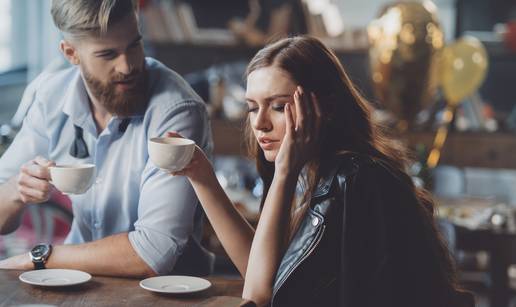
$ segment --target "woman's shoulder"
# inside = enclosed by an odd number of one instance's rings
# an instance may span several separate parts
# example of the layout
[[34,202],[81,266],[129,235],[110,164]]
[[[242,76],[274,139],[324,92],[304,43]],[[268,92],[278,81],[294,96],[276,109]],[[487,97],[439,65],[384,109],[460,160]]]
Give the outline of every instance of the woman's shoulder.
[[368,176],[373,176],[376,178],[397,178],[401,173],[390,165],[387,161],[366,154],[354,152],[343,152],[336,155],[334,159],[331,167],[335,169],[339,175],[356,175],[361,177]]
[[391,196],[401,193],[408,193],[411,189],[411,179],[409,175],[402,170],[398,169],[385,160],[369,155],[353,152],[346,152],[336,156],[335,162],[332,166],[336,175],[340,179],[344,179],[347,183],[351,183],[351,188],[356,191],[361,191],[367,194],[391,194]]

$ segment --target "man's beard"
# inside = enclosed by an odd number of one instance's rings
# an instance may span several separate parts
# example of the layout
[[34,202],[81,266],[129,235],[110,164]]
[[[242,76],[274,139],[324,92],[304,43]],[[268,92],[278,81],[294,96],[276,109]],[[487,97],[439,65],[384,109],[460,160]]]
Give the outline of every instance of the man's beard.
[[[144,114],[148,104],[147,89],[147,74],[145,68],[140,71],[132,71],[129,75],[118,74],[110,78],[108,82],[105,83],[97,79],[83,67],[83,76],[88,88],[91,92],[91,93],[108,112],[117,116],[124,117]],[[135,78],[131,88],[123,90],[117,90],[117,82]]]

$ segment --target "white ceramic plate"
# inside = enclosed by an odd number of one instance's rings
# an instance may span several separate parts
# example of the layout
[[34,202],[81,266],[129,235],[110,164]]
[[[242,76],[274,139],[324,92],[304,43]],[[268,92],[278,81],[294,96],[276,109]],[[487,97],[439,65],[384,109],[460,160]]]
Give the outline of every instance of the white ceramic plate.
[[20,281],[33,285],[54,287],[65,286],[70,286],[84,283],[90,280],[93,277],[89,274],[78,270],[60,269],[44,269],[42,270],[35,270],[22,273],[19,277]]
[[144,279],[140,282],[140,286],[145,289],[150,291],[162,293],[173,293],[177,294],[190,293],[201,291],[207,289],[211,287],[211,283],[207,280],[201,278],[188,276],[161,276]]

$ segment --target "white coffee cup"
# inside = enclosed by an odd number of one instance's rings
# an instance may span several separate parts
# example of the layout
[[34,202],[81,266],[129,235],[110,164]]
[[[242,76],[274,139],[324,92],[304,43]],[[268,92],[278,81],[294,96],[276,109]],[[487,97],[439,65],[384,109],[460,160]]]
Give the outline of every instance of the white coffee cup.
[[79,164],[77,165],[58,165],[49,167],[51,178],[51,183],[60,191],[65,194],[83,194],[90,188],[94,181],[95,177],[95,164]]
[[160,168],[169,171],[180,171],[189,163],[193,155],[195,148],[195,142],[189,139],[173,137],[157,137],[155,138],[151,138],[148,143],[148,151],[151,161]]

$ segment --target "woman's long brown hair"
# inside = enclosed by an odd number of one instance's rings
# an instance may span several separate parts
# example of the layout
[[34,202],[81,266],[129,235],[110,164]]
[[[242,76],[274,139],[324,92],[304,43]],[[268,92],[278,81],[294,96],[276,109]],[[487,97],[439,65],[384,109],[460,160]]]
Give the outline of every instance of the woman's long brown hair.
[[[367,155],[383,164],[407,185],[422,206],[429,222],[426,231],[429,238],[436,237],[431,248],[443,269],[442,281],[452,287],[456,287],[455,268],[445,244],[435,227],[433,203],[429,193],[422,189],[416,188],[406,170],[410,161],[406,150],[400,143],[388,137],[381,126],[372,119],[370,103],[364,98],[352,83],[335,54],[317,39],[309,36],[297,36],[280,40],[265,47],[256,54],[247,67],[246,76],[257,69],[274,66],[287,72],[295,83],[303,87],[306,92],[313,92],[318,99],[323,118],[320,136],[320,154],[308,163],[306,200],[315,187],[323,169],[327,169],[332,165],[323,165],[341,153],[354,152]],[[248,121],[247,122],[246,135],[248,151],[255,159],[258,172],[263,180],[264,187],[262,199],[262,207],[274,175],[274,163],[268,162],[259,146]],[[291,238],[309,206],[305,206],[305,211],[291,221],[290,232],[286,238]]]

